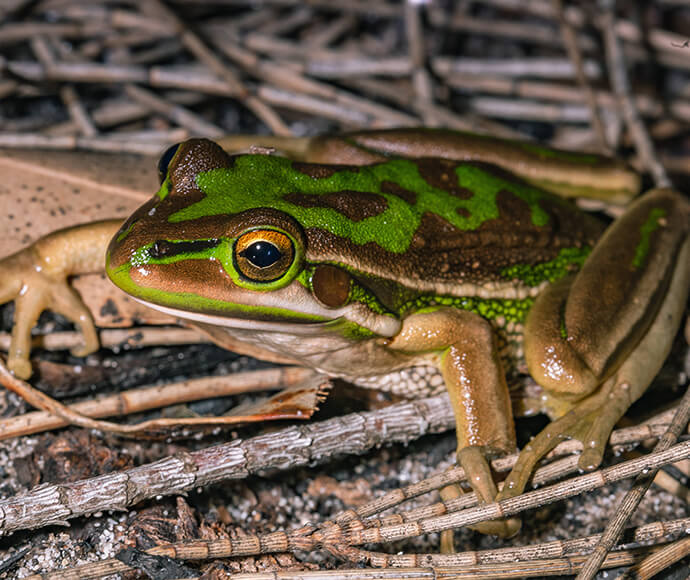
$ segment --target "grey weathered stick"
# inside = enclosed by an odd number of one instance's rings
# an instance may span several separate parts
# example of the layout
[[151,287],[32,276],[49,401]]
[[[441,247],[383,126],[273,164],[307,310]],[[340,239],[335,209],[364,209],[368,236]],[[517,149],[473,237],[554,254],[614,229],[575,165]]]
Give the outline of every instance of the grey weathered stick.
[[607,142],[603,123],[599,111],[595,94],[584,72],[583,60],[577,36],[573,27],[566,17],[562,0],[552,0],[554,10],[558,13],[560,26],[561,35],[568,54],[575,67],[576,78],[580,89],[584,94],[588,105],[590,109],[591,119],[591,124],[598,138],[600,148],[602,153],[608,152],[609,148]]
[[81,102],[77,93],[74,87],[70,85],[64,85],[60,90],[60,96],[68,110],[69,114],[75,125],[79,127],[80,132],[83,136],[90,137],[96,136],[98,132],[95,127],[85,108]]
[[613,89],[619,100],[624,118],[635,144],[637,150],[645,165],[651,171],[656,187],[669,187],[671,183],[664,167],[657,158],[654,146],[634,103],[624,55],[614,24],[615,16],[614,12],[615,0],[598,0],[602,11],[601,19],[605,43],[605,51]]
[[114,137],[97,136],[93,137],[84,137],[69,135],[48,136],[35,133],[0,133],[0,147],[23,148],[38,148],[60,150],[73,150],[78,149],[117,153],[133,153],[147,155],[158,155],[167,145],[184,140],[188,138],[188,131],[176,129],[156,139],[144,140],[136,140],[126,134],[122,133]]
[[[637,476],[633,486],[624,498],[614,517],[607,526],[598,544],[578,575],[577,580],[591,580],[594,576],[608,553],[616,543],[622,532],[624,527],[653,481],[657,471],[651,468],[644,471]],[[654,453],[661,452],[669,448],[678,438],[690,420],[690,388],[688,388],[674,417],[672,422],[667,431],[659,440],[654,449]]]
[[184,107],[169,102],[150,91],[133,84],[129,84],[125,85],[125,92],[129,97],[152,110],[166,116],[172,121],[188,129],[195,135],[213,138],[223,136],[224,132],[221,128],[205,120],[200,116]]
[[28,492],[0,502],[0,534],[5,535],[18,530],[57,524],[65,525],[68,519],[104,510],[126,510],[129,506],[151,497],[180,493],[223,480],[242,478],[261,469],[291,467],[324,460],[335,453],[359,454],[385,442],[408,442],[428,432],[440,432],[455,426],[447,394],[393,406],[373,412],[352,414],[322,422],[291,427],[245,440],[238,440],[193,453],[184,452],[144,466],[68,484],[42,485]]
[[[505,77],[539,77],[552,80],[559,79],[570,81],[576,72],[572,62],[565,58],[549,58],[541,57],[514,59],[477,58],[463,57],[453,58],[446,56],[439,56],[431,59],[431,67],[437,74],[445,76],[457,73],[462,74],[484,74]],[[584,63],[584,70],[587,77],[595,79],[601,77],[601,66],[595,61],[587,59]]]
[[290,130],[277,113],[248,90],[241,80],[235,74],[206,44],[199,36],[192,31],[179,19],[175,13],[159,0],[147,0],[148,5],[157,12],[164,16],[176,29],[184,46],[226,82],[228,86],[235,92],[235,96],[241,100],[260,119],[268,125],[276,135],[291,135]]

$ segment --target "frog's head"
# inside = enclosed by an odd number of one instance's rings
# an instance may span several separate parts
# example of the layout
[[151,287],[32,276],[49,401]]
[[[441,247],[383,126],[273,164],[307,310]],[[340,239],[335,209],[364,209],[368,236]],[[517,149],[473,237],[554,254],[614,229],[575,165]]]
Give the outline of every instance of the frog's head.
[[338,321],[356,333],[390,336],[399,330],[399,322],[369,296],[365,298],[347,271],[338,264],[313,259],[302,223],[287,210],[286,197],[295,192],[295,182],[309,177],[293,168],[293,163],[287,159],[265,155],[228,156],[216,143],[196,138],[170,148],[160,160],[161,189],[126,221],[111,242],[107,252],[107,272],[112,281],[127,293],[155,308],[179,317],[219,326],[309,333],[315,328]]

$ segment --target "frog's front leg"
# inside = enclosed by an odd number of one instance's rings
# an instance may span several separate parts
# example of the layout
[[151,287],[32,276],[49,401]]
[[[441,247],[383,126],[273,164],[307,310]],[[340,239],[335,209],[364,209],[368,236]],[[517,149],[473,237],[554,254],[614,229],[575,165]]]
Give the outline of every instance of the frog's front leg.
[[501,497],[516,495],[522,491],[536,463],[564,437],[576,438],[582,442],[584,450],[579,462],[580,469],[592,470],[600,464],[608,437],[615,424],[635,400],[640,397],[659,370],[669,352],[686,303],[690,281],[690,241],[688,237],[690,205],[681,195],[671,190],[656,190],[642,197],[608,229],[573,282],[563,281],[550,287],[538,297],[528,316],[525,327],[525,354],[530,373],[545,389],[562,416],[544,429],[522,452],[504,487]]
[[[457,457],[481,503],[493,502],[498,492],[486,457],[513,452],[516,446],[514,425],[508,389],[498,354],[494,333],[486,320],[472,312],[447,308],[415,314],[404,319],[402,329],[388,344],[389,348],[412,353],[439,353],[439,363],[455,413],[458,446]],[[520,525],[518,520],[487,522],[475,527],[483,532],[507,537],[515,534]]]
[[31,340],[31,330],[43,310],[50,309],[64,316],[75,324],[83,334],[84,346],[72,350],[76,356],[83,356],[98,349],[98,338],[91,314],[78,295],[68,284],[67,276],[102,271],[107,244],[121,224],[121,220],[107,220],[61,230],[45,236],[27,248],[0,260],[0,304],[15,299],[14,323],[8,358],[8,367],[18,377],[26,379],[32,374],[29,359]]

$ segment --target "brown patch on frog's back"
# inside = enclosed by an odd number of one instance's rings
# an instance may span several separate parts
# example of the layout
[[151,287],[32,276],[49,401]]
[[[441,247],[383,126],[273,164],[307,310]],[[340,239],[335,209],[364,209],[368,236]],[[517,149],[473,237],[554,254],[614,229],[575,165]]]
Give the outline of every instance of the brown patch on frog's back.
[[359,172],[359,167],[355,165],[348,165],[322,164],[309,163],[294,161],[292,164],[292,169],[315,179],[326,179],[331,177],[339,172],[346,171],[354,173]]
[[235,158],[230,156],[217,144],[207,139],[191,139],[181,143],[169,167],[169,175],[171,182],[170,190],[177,195],[184,195],[190,193],[201,193],[196,184],[196,177],[199,173],[221,168],[231,168],[235,162]]
[[430,186],[447,192],[461,199],[469,199],[474,196],[474,192],[458,184],[458,178],[455,170],[460,163],[446,159],[428,158],[415,160],[420,175]]
[[410,205],[414,205],[417,199],[417,195],[416,193],[401,186],[397,183],[392,181],[382,181],[380,185],[381,192],[384,193],[397,196]]
[[373,193],[344,190],[338,192],[322,194],[307,194],[295,192],[284,195],[284,200],[301,207],[311,208],[315,207],[324,208],[330,208],[340,213],[353,222],[358,222],[367,218],[374,217],[388,210],[388,202],[383,196]]
[[[548,222],[543,226],[538,226],[533,223],[531,210],[527,202],[507,190],[501,190],[496,195],[496,204],[498,211],[498,217],[484,222],[474,231],[479,236],[477,244],[499,247],[525,247],[529,248],[559,245],[559,238],[558,233],[560,225],[556,214],[552,211],[551,204],[545,204],[542,208],[548,215]],[[554,247],[556,255],[559,250]],[[568,242],[573,242],[570,236]]]
[[561,249],[571,247],[593,246],[604,229],[604,225],[594,218],[578,210],[566,202],[546,197],[539,205],[550,217],[544,226],[534,225],[530,208],[526,202],[507,190],[497,193],[498,218],[488,220],[473,230],[460,230],[443,218],[433,213],[424,213],[407,251],[400,254],[389,252],[374,242],[358,245],[317,228],[307,229],[307,260],[337,260],[362,272],[395,280],[418,280],[425,285],[463,283],[479,284],[504,279],[499,275],[503,269],[516,264],[536,264],[552,260],[557,257]]
[[122,226],[120,231],[127,233],[121,241],[116,241],[119,233],[111,243],[108,251],[111,261],[111,267],[117,267],[126,263],[137,249],[159,239],[183,239],[187,236],[191,239],[220,237],[227,228],[227,216],[210,216],[184,222],[172,223],[168,221],[171,215],[202,200],[205,196],[196,183],[197,174],[215,169],[232,167],[235,161],[218,144],[206,139],[191,139],[180,144],[168,168],[168,176],[170,180],[168,195],[162,200],[156,195],[135,211]]
[[313,163],[346,164],[365,165],[387,160],[388,157],[368,150],[355,141],[350,140],[347,136],[336,136],[322,135],[311,138],[308,150],[303,157]]

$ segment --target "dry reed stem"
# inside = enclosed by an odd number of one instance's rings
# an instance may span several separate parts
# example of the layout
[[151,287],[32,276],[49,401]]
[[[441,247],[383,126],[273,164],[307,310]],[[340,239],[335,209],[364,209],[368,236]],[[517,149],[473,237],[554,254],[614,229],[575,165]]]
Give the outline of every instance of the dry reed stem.
[[[600,540],[575,580],[591,580],[599,569],[607,554],[613,547],[618,540],[627,522],[633,514],[642,498],[652,484],[657,471],[653,469],[646,469],[636,476],[636,480],[607,526]],[[652,453],[662,452],[672,446],[678,439],[690,420],[690,388],[688,388],[668,429],[658,441]]]
[[[184,328],[167,326],[150,326],[125,329],[101,329],[99,333],[99,344],[106,348],[124,348],[163,345],[172,345],[210,343],[209,339],[196,330]],[[32,348],[40,348],[48,350],[68,350],[83,343],[82,334],[76,331],[63,331],[42,335],[32,336]],[[8,351],[11,338],[10,333],[0,333],[0,350]]]
[[[464,471],[461,467],[455,466],[447,470],[423,480],[387,493],[353,510],[346,510],[335,519],[338,524],[345,524],[355,520],[364,520],[363,526],[386,525],[437,515],[476,505],[476,499],[473,493],[468,493],[457,499],[438,503],[378,519],[370,519],[374,515],[397,506],[403,502],[454,483],[465,481]],[[548,454],[548,459],[569,455],[564,458],[539,468],[532,477],[532,485],[538,485],[554,480],[571,471],[578,461],[576,453],[582,447],[577,441],[569,440],[561,443]],[[648,424],[616,430],[612,433],[610,440],[611,446],[628,445],[651,438],[656,439],[667,431],[666,414],[658,416],[659,424]],[[517,459],[517,453],[491,461],[491,467],[495,472],[504,473],[512,469]]]
[[[162,407],[211,398],[287,387],[298,384],[310,377],[314,372],[302,367],[284,367],[272,369],[235,373],[228,376],[199,378],[164,385],[144,386],[121,392],[115,395],[99,396],[67,407],[76,413],[92,418],[99,418],[111,416],[122,416]],[[0,420],[0,440],[56,429],[69,424],[66,420],[46,411],[38,411]],[[173,421],[172,426],[178,425]]]
[[686,537],[669,544],[648,556],[636,564],[621,576],[622,580],[649,580],[664,570],[690,554],[690,537]]
[[580,89],[584,94],[588,106],[590,110],[590,122],[598,139],[599,148],[603,154],[610,151],[607,141],[603,122],[598,109],[596,96],[584,72],[583,60],[578,39],[573,27],[567,18],[565,14],[562,0],[552,0],[554,10],[558,15],[562,39],[568,54],[575,67],[576,79]]
[[287,136],[292,134],[289,129],[275,111],[268,106],[250,92],[235,73],[209,48],[199,36],[185,26],[172,10],[158,0],[146,0],[147,5],[154,11],[164,16],[176,29],[185,47],[222,79],[233,92],[233,96],[238,98],[260,119],[264,121],[274,134]]
[[601,20],[605,44],[605,52],[611,77],[611,84],[620,104],[626,124],[634,140],[637,151],[646,167],[651,173],[657,187],[669,187],[671,183],[665,169],[658,159],[652,142],[632,98],[632,89],[629,81],[625,59],[614,25],[614,14],[615,0],[599,0],[599,5],[602,9]]
[[[376,571],[359,568],[362,572],[362,578],[372,577],[379,578],[386,577],[386,568],[394,567],[399,577],[407,577],[407,571],[416,570],[415,574],[424,574],[429,571],[439,572],[443,569],[460,574],[492,573],[493,578],[510,578],[516,575],[539,576],[539,567],[555,570],[553,575],[576,571],[582,564],[584,558],[581,554],[587,552],[599,538],[599,534],[585,537],[521,547],[467,552],[449,555],[437,554],[412,554],[400,556],[371,552],[354,548],[333,548],[343,556],[349,556],[350,560],[377,566],[378,575],[374,575]],[[149,554],[191,561],[206,560],[226,557],[234,552],[228,539],[218,540],[198,540],[176,544],[160,545],[145,551]],[[97,562],[41,575],[30,576],[27,580],[79,580],[100,578],[107,575],[132,569],[115,557]],[[656,522],[628,530],[628,542],[655,542],[644,549],[684,532],[690,524],[690,518],[665,522]],[[642,561],[637,557],[640,566],[647,562],[645,569],[650,569],[655,560],[666,562],[669,557],[676,557],[683,548],[683,539],[656,550]],[[621,565],[621,557],[628,561],[630,551],[618,550],[603,567]],[[261,579],[266,576],[256,574],[241,577]],[[339,571],[349,575],[348,570],[330,571],[335,579]],[[672,551],[668,548],[680,545]]]
[[[49,415],[57,416],[63,423],[89,429],[93,429],[130,437],[148,437],[161,438],[180,431],[189,433],[193,430],[208,427],[220,427],[265,420],[267,411],[261,410],[259,415],[250,409],[243,415],[241,411],[221,416],[209,416],[189,418],[161,418],[148,420],[133,424],[122,424],[94,419],[89,415],[80,412],[81,406],[67,406],[45,394],[24,381],[18,379],[12,375],[4,364],[0,361],[0,382],[4,387],[18,395],[31,405]],[[289,408],[282,415],[277,408],[273,418],[309,418],[329,388],[326,376],[309,373],[305,379],[305,383],[295,396],[286,395]],[[152,405],[150,395],[156,393],[157,389],[153,389],[153,393],[146,393],[146,403]],[[118,396],[111,401],[115,409],[122,401]],[[179,386],[172,391],[179,394]],[[89,405],[85,408],[95,410]]]

